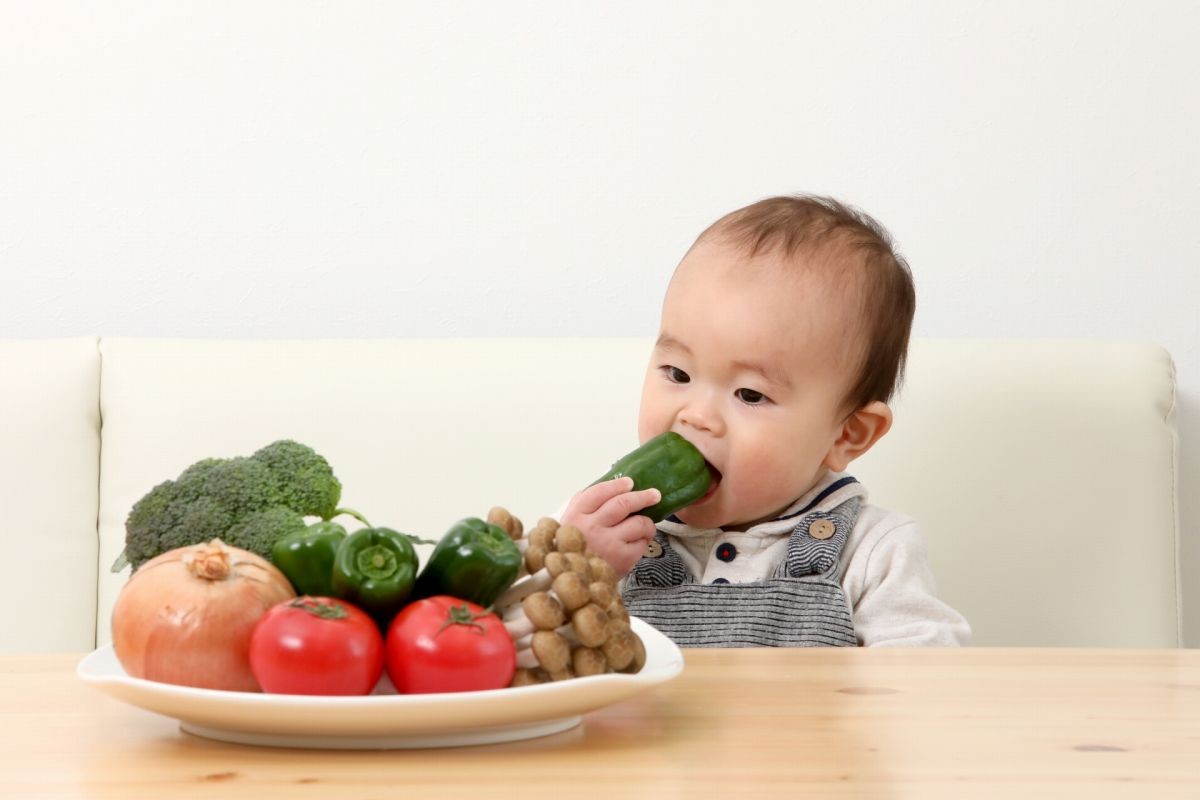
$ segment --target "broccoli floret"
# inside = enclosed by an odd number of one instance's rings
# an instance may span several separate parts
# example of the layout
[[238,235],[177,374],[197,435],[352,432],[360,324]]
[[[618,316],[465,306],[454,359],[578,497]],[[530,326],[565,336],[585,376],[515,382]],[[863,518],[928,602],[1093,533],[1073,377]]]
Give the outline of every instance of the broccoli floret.
[[228,510],[235,520],[249,513],[280,504],[274,475],[266,466],[251,458],[239,457],[225,460],[199,473],[191,480],[178,481],[181,493],[180,499],[190,501],[201,498],[210,498]]
[[310,447],[291,440],[280,440],[257,451],[251,458],[267,467],[275,477],[278,504],[301,511],[305,515],[331,519],[338,506],[342,487],[327,461]]
[[177,479],[158,484],[134,505],[126,521],[126,549],[113,570],[119,570],[126,560],[136,569],[149,559],[174,548],[220,538],[231,544],[270,558],[271,545],[278,539],[304,525],[304,516],[333,517],[342,488],[325,459],[305,445],[283,439],[261,449],[253,457],[211,458],[196,462],[181,473]]
[[267,560],[271,560],[271,550],[276,541],[283,537],[306,528],[306,523],[302,514],[280,505],[245,515],[228,530],[224,538],[226,543],[258,554]]
[[176,494],[176,483],[169,480],[155,486],[133,506],[126,521],[126,545],[123,557],[136,566],[164,551],[160,547],[161,533],[165,533],[175,528],[176,516],[172,509]]

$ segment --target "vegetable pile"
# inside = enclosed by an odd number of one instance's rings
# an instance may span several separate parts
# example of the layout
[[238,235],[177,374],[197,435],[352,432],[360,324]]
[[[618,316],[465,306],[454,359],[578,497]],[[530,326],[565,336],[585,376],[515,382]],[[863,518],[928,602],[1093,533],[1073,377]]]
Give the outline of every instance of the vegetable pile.
[[[307,445],[281,439],[246,457],[204,459],[152,489],[132,507],[126,525],[125,556],[135,569],[112,609],[113,650],[127,673],[133,677],[210,689],[324,695],[361,695],[379,691],[383,673],[400,693],[450,692],[498,689],[614,672],[637,672],[646,662],[645,646],[631,628],[611,566],[586,548],[582,532],[545,517],[525,537],[522,522],[502,508],[452,524],[420,569],[414,543],[436,544],[386,527],[372,527],[360,513],[339,507],[342,487],[327,461]],[[343,513],[364,525],[353,533],[331,519]]]

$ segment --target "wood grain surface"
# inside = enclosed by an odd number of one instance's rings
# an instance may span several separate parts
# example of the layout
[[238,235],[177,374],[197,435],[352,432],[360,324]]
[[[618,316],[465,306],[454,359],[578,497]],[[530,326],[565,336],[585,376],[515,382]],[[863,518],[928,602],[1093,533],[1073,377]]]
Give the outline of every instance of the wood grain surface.
[[582,726],[550,737],[500,745],[417,751],[313,751],[242,746],[209,741],[180,732],[177,722],[118,702],[79,682],[73,671],[82,654],[0,656],[0,798],[255,798],[386,800],[440,798],[487,800],[752,797],[1016,798],[1200,798],[1200,651],[1022,649],[900,650],[852,649],[689,650],[681,677],[646,694],[585,716]]

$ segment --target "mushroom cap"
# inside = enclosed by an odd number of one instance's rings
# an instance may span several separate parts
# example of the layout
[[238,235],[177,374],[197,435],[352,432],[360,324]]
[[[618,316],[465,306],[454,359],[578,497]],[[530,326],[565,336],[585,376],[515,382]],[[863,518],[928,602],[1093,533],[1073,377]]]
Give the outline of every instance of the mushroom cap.
[[593,580],[599,581],[615,585],[617,581],[616,573],[608,562],[596,555],[593,555],[588,558],[589,566],[592,568]]
[[506,509],[502,507],[496,506],[489,510],[486,520],[488,523],[496,525],[505,531],[512,540],[521,539],[523,532],[523,526],[520,520],[514,516]]
[[561,525],[555,535],[555,548],[558,552],[567,553],[577,553],[582,555],[586,547],[586,540],[583,534],[578,528],[568,525]]
[[618,577],[610,564],[603,558],[597,555],[590,554],[586,556],[589,566],[592,570],[593,580],[599,581],[616,585],[618,581]]
[[620,597],[618,595],[606,609],[605,609],[611,619],[618,620],[628,623],[630,616]]
[[539,571],[544,565],[544,560],[547,554],[546,550],[532,543],[526,550],[524,556],[524,563],[526,568],[531,574]]
[[602,674],[608,671],[608,663],[603,653],[598,649],[586,647],[576,647],[572,652],[572,668],[575,674],[581,677]]
[[542,548],[547,552],[554,550],[555,533],[555,529],[544,525],[540,521],[537,526],[528,534],[528,538],[532,544]]
[[614,622],[608,639],[602,646],[602,651],[610,668],[619,671],[625,669],[634,659],[635,654],[634,635],[631,629],[626,625]]
[[589,603],[572,614],[572,627],[581,643],[588,647],[600,647],[609,636],[609,618],[607,613],[594,603]]
[[618,599],[613,586],[605,582],[597,580],[593,580],[588,589],[590,600],[602,608],[607,609],[614,601]]
[[516,687],[540,684],[548,682],[550,679],[548,673],[541,669],[518,668],[514,673],[510,687]]
[[580,575],[572,571],[562,573],[554,579],[552,590],[567,611],[573,611],[589,602],[591,598],[588,586]]
[[522,602],[522,607],[526,615],[536,628],[540,630],[552,630],[564,624],[567,619],[561,602],[546,591],[539,591],[529,595]]
[[534,634],[531,644],[531,649],[537,659],[539,664],[552,675],[567,668],[571,659],[570,647],[565,638],[553,631],[540,630]]
[[570,552],[565,554],[565,556],[571,570],[578,573],[588,584],[593,580],[591,568],[587,560],[581,553]]
[[570,565],[565,555],[557,552],[552,551],[546,553],[544,559],[544,565],[553,578],[557,578],[559,574],[570,569]]
[[644,644],[640,638],[633,633],[634,655],[633,661],[625,668],[620,671],[629,674],[639,672],[645,665],[647,656]]

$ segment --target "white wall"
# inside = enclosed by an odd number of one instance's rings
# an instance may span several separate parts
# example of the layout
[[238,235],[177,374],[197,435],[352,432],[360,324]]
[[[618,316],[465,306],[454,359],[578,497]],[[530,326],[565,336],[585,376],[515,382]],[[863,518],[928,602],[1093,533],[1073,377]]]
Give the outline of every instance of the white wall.
[[[1185,573],[1200,587],[1200,344],[1200,52],[1194,45],[1200,7],[1190,2],[662,3],[355,3],[311,2],[163,3],[147,2],[5,2],[0,9],[0,337],[106,336],[304,337],[651,334],[668,272],[696,233],[717,215],[766,195],[804,190],[835,194],[863,206],[892,229],[913,266],[919,293],[916,335],[1151,339],[1169,348],[1178,363]],[[1200,619],[1189,619],[1188,642],[1200,646]]]

